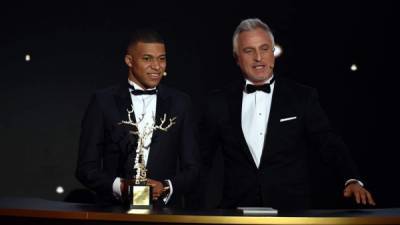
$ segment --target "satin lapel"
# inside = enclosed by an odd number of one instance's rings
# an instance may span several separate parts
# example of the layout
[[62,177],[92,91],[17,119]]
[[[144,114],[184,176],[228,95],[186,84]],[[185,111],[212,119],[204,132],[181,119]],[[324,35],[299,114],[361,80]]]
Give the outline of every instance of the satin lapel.
[[265,137],[263,150],[260,163],[260,169],[261,169],[265,160],[269,155],[273,154],[273,147],[275,143],[274,140],[276,139],[275,136],[276,132],[274,132],[274,128],[277,128],[280,124],[279,120],[281,115],[285,108],[285,104],[284,83],[283,85],[278,77],[275,82],[270,112],[267,128],[267,134]]
[[[128,114],[127,109],[131,110],[132,108],[132,102],[127,83],[126,85],[121,85],[116,91],[115,100],[116,104],[116,108],[118,111],[118,116],[117,123],[121,122],[122,121],[128,121]],[[119,129],[124,129],[127,134],[134,129],[137,130],[131,126],[127,125],[117,125]],[[133,142],[131,143],[136,143],[137,139],[136,135],[129,134],[129,139]],[[133,122],[136,122],[135,115],[133,111],[131,114],[131,118]],[[128,149],[123,149],[124,152]]]
[[256,169],[256,165],[250,151],[244,136],[241,123],[242,104],[243,92],[244,83],[238,83],[236,86],[231,89],[229,94],[228,96],[230,115],[232,115],[230,123],[232,124],[233,131],[235,132],[235,135],[240,144],[240,148],[246,156],[247,159]]
[[[156,112],[155,121],[155,125],[159,125],[162,118],[163,118],[164,114],[166,115],[166,120],[164,125],[168,124],[170,118],[176,116],[174,115],[170,115],[171,98],[168,95],[168,94],[161,84],[158,89],[157,96]],[[157,152],[160,151],[161,146],[160,145],[159,141],[160,137],[164,131],[158,130],[154,130],[153,133],[151,142],[149,155],[148,157],[147,168],[148,168],[150,172],[151,170],[154,166],[157,166],[157,163],[160,163],[162,159],[157,159]]]
[[[121,86],[117,91],[116,98],[115,98],[117,106],[117,108],[119,112],[121,120],[128,120],[128,114],[127,110],[129,109],[130,111],[132,108],[132,103],[131,98],[128,87],[127,85],[121,85]],[[136,120],[133,112],[131,115],[132,120],[135,122],[136,122]]]

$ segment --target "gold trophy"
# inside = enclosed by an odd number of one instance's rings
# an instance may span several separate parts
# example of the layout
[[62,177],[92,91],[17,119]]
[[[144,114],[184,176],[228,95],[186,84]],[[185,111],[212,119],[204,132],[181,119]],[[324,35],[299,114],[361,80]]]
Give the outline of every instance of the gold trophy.
[[[148,126],[144,126],[143,130],[139,132],[139,123],[143,120],[144,116],[136,123],[132,121],[131,116],[133,112],[133,105],[131,110],[127,109],[128,115],[128,121],[122,121],[118,124],[124,124],[129,125],[137,129],[132,129],[129,133],[138,136],[137,142],[136,153],[134,165],[135,175],[133,180],[128,180],[128,198],[131,209],[148,209],[152,207],[152,190],[151,186],[147,185],[147,171],[144,157],[145,141],[148,138],[152,135],[153,131],[158,130],[167,131],[171,126],[175,124],[176,117],[169,119],[169,125],[164,125],[166,121],[166,114],[164,114],[163,118],[160,118],[160,124],[158,125],[154,122]],[[155,119],[153,116],[153,122]]]

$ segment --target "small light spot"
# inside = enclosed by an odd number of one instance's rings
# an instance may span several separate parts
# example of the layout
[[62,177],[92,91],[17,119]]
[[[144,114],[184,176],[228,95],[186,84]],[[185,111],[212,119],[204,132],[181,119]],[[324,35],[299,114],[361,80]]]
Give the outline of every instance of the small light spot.
[[356,64],[352,64],[350,68],[352,72],[353,71],[357,71],[358,69],[357,65]]
[[30,54],[26,54],[25,57],[25,61],[29,62],[31,59],[31,58]]
[[276,57],[280,57],[278,56],[282,55],[283,50],[281,46],[277,44],[275,44],[274,56]]
[[64,192],[64,188],[62,186],[58,186],[56,189],[56,193],[59,194],[63,194]]

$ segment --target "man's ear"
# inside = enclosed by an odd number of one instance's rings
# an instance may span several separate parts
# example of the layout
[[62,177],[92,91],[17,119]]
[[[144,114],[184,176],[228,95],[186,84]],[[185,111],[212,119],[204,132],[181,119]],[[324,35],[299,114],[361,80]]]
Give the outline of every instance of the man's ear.
[[237,54],[234,52],[233,55],[233,57],[237,65],[239,65]]
[[133,57],[132,56],[127,54],[124,59],[125,63],[128,67],[132,67]]

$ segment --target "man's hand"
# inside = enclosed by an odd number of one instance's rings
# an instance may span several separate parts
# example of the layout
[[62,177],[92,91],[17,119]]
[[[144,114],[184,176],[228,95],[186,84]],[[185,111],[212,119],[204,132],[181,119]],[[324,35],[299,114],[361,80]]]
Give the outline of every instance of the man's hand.
[[153,200],[157,200],[158,198],[162,196],[165,191],[163,184],[159,181],[150,179],[148,177],[147,181],[147,185],[153,187],[152,196]]
[[124,201],[128,199],[128,189],[129,185],[128,184],[128,180],[121,178],[120,181],[120,185],[121,197],[122,201]]
[[356,182],[352,183],[351,183],[345,187],[343,196],[349,198],[353,196],[354,196],[357,203],[357,204],[361,204],[361,203],[365,205],[367,204],[375,206],[376,205],[369,191],[362,187],[359,183]]

